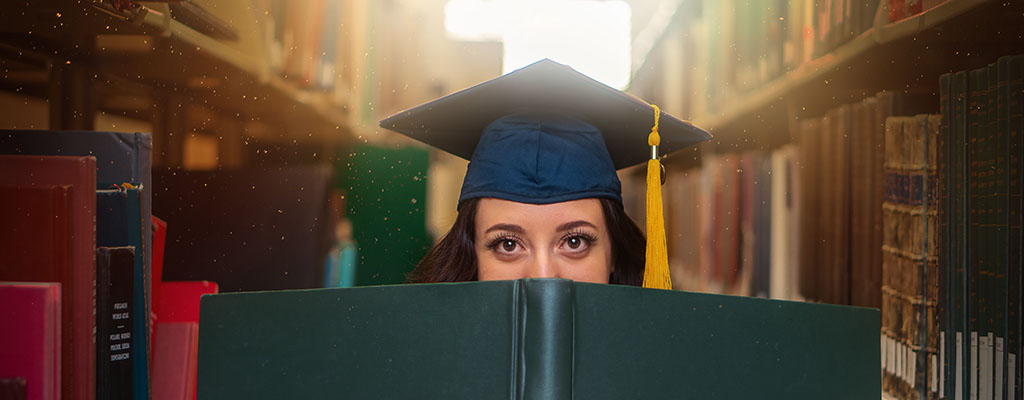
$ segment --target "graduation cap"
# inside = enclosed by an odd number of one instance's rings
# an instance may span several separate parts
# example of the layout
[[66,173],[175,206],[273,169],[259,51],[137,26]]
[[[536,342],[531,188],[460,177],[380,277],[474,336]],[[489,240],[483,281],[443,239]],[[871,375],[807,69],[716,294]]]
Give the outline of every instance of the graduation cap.
[[380,126],[400,133],[470,161],[458,203],[474,198],[489,197],[525,203],[546,204],[588,198],[608,198],[621,203],[621,186],[615,170],[648,162],[647,231],[647,263],[644,276],[644,287],[670,288],[661,202],[659,152],[666,154],[710,139],[711,135],[696,126],[667,114],[639,99],[590,78],[564,65],[545,59],[505,75],[398,113],[381,121]]

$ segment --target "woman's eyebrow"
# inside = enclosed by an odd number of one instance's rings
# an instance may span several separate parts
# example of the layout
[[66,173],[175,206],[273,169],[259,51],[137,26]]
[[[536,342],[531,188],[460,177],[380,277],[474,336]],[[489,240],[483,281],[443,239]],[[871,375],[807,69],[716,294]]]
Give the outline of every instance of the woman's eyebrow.
[[495,224],[486,230],[485,233],[489,233],[493,231],[508,231],[519,234],[524,234],[525,230],[521,227],[517,225],[511,224]]
[[574,221],[565,223],[560,225],[556,228],[556,231],[565,231],[582,226],[586,226],[596,230],[597,228],[595,225],[587,221],[581,220],[577,220],[579,221]]

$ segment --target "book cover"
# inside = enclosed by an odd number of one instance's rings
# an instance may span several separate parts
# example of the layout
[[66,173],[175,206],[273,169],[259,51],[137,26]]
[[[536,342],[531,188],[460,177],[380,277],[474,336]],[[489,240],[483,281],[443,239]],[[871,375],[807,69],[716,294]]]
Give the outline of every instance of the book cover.
[[772,195],[772,161],[770,155],[758,152],[754,168],[754,204],[753,208],[754,218],[753,222],[754,236],[754,260],[753,267],[754,275],[753,280],[754,294],[760,297],[771,298],[775,296],[771,293],[771,255],[772,229],[771,225]]
[[771,159],[772,164],[771,185],[771,209],[770,214],[771,237],[770,293],[772,298],[786,300],[796,300],[795,286],[797,282],[796,272],[798,243],[797,230],[799,211],[796,201],[799,196],[796,192],[795,181],[797,171],[794,167],[794,160],[797,149],[792,145],[787,145],[773,152]]
[[967,274],[968,284],[968,323],[970,335],[969,342],[969,378],[970,400],[977,400],[981,395],[984,400],[984,374],[988,372],[984,362],[988,339],[986,321],[987,305],[984,287],[986,280],[985,275],[989,269],[986,250],[983,245],[988,235],[982,224],[982,217],[987,212],[986,203],[982,193],[985,188],[987,174],[989,147],[986,142],[986,118],[988,95],[988,68],[980,68],[970,72],[969,77],[967,131],[969,143],[968,154],[968,182],[967,186],[968,222],[969,270]]
[[0,318],[6,326],[17,328],[0,330],[0,377],[21,377],[24,381],[20,384],[25,400],[54,400],[60,398],[61,382],[61,283],[0,282]]
[[1007,118],[1007,131],[1009,143],[1007,172],[1009,191],[1008,227],[1009,245],[1007,276],[1008,281],[1007,314],[1006,364],[1007,368],[1006,397],[1010,399],[1022,398],[1022,388],[1020,360],[1021,354],[1021,285],[1022,273],[1021,266],[1024,260],[1021,249],[1023,245],[1022,220],[1024,216],[1024,203],[1022,197],[1021,164],[1024,160],[1024,112],[1021,105],[1024,98],[1024,56],[1014,56],[1009,61],[1008,69]]
[[821,236],[818,223],[822,217],[821,212],[822,205],[820,188],[822,183],[821,174],[821,166],[822,156],[820,128],[821,120],[814,118],[802,120],[800,124],[800,186],[805,189],[801,193],[802,214],[800,220],[800,240],[801,246],[799,256],[798,284],[800,296],[810,299],[819,299],[817,282],[822,260],[820,256],[819,245]]
[[537,399],[572,398],[721,398],[852,399],[875,398],[879,394],[877,329],[879,325],[878,310],[850,307],[580,283],[554,279],[238,293],[204,296],[199,337],[199,399],[317,398],[342,394],[355,398],[514,398]]
[[954,244],[951,240],[952,195],[951,174],[952,139],[951,135],[952,121],[952,73],[947,73],[940,76],[939,85],[940,89],[940,132],[936,142],[938,168],[937,173],[938,189],[938,219],[937,223],[939,247],[938,259],[939,267],[939,288],[937,309],[939,338],[938,380],[934,391],[939,399],[947,399],[947,388],[953,388],[950,364],[953,359],[952,332],[952,281],[952,248]]
[[146,291],[150,278],[145,268],[144,255],[136,250],[143,247],[145,227],[144,222],[149,220],[148,215],[143,215],[142,208],[143,188],[96,190],[97,207],[96,228],[97,246],[116,247],[130,246],[135,248],[132,281],[132,307],[127,311],[132,322],[131,343],[132,382],[133,398],[147,398],[149,394],[148,380],[149,376],[149,303]]
[[833,186],[832,219],[834,223],[830,228],[832,241],[830,248],[832,252],[832,303],[837,304],[850,304],[850,297],[851,287],[849,258],[850,210],[850,151],[851,129],[851,105],[842,105],[835,110],[835,116],[831,133],[833,137],[833,153],[830,161],[832,174],[831,182]]
[[166,281],[164,285],[164,291],[158,307],[162,321],[173,322],[199,322],[200,300],[201,296],[208,294],[214,294],[219,292],[218,283],[206,281]]
[[133,355],[135,351],[132,344],[133,336],[133,304],[135,264],[136,255],[134,247],[102,247],[97,247],[97,294],[96,298],[97,340],[97,399],[131,399],[133,395]]
[[953,252],[952,258],[954,287],[952,295],[954,296],[953,324],[956,332],[954,343],[956,355],[953,374],[955,383],[954,400],[970,399],[971,356],[970,309],[973,298],[969,297],[970,271],[968,264],[970,249],[968,242],[970,226],[968,209],[969,205],[969,184],[968,165],[971,146],[968,134],[968,76],[966,72],[961,71],[954,74],[952,95],[953,111],[951,134],[953,138],[951,164],[951,242],[959,244],[952,248]]
[[152,273],[150,281],[150,285],[152,289],[151,304],[151,312],[154,316],[152,320],[151,331],[151,337],[155,330],[155,323],[159,318],[159,312],[158,305],[162,295],[163,271],[163,264],[167,227],[167,223],[156,216],[151,216],[151,223],[153,232]]
[[[94,225],[96,209],[96,160],[91,157],[5,155],[0,157],[0,185],[6,193],[0,196],[0,227],[0,253],[5,261],[0,264],[0,279],[11,281],[61,282],[61,308],[61,398],[90,399],[95,398],[95,316],[94,312],[95,268],[95,240]],[[60,201],[41,201],[39,190],[54,186],[67,187],[69,201],[60,206]],[[65,219],[55,218],[46,224],[47,216],[65,215]]]
[[158,324],[157,329],[160,333],[160,340],[154,342],[152,392],[152,400],[191,400],[196,398],[196,379],[198,355],[198,322],[169,322],[161,320]]

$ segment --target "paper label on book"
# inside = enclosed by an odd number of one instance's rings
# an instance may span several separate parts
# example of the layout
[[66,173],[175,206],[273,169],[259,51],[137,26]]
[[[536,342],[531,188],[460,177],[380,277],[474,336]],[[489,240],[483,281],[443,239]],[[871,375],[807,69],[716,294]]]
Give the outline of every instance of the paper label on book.
[[1015,388],[1016,380],[1016,362],[1014,353],[1009,353],[1007,356],[1007,397],[1012,399],[1016,392],[1016,386]]
[[885,334],[881,332],[880,337],[880,365],[883,371],[887,371],[887,340]]
[[928,356],[928,363],[929,367],[928,372],[928,389],[929,393],[934,393],[938,391],[938,356],[933,354]]
[[963,332],[956,332],[955,343],[956,352],[954,360],[955,360],[955,384],[954,391],[955,400],[963,400],[963,366],[964,362],[963,357]]
[[982,382],[982,386],[985,390],[985,395],[984,399],[993,399],[994,365],[994,334],[990,332],[986,335],[987,339],[983,353],[984,357],[984,362],[982,365],[984,372],[984,381]]
[[977,379],[977,398],[980,400],[991,400],[986,395],[986,388],[984,384],[985,380],[985,374],[987,371],[984,367],[985,364],[987,343],[987,335],[981,334],[978,339],[977,352],[977,365],[976,369]]
[[970,384],[970,400],[978,400],[978,346],[978,334],[976,331],[972,331],[969,338],[970,354],[969,382]]
[[1003,370],[1004,348],[1004,338],[1000,337],[995,337],[995,347],[994,392],[994,399],[999,400],[1003,400]]
[[940,344],[937,368],[939,377],[937,382],[939,397],[944,398],[946,397],[944,384],[946,379],[945,360],[945,337],[944,332],[940,332],[939,340]]
[[887,338],[887,355],[888,359],[887,364],[887,372],[891,375],[895,374],[896,363],[895,344],[892,338]]
[[895,370],[896,375],[899,379],[903,379],[904,363],[904,359],[905,353],[901,342],[896,342],[896,348],[897,346],[896,355],[896,372]]

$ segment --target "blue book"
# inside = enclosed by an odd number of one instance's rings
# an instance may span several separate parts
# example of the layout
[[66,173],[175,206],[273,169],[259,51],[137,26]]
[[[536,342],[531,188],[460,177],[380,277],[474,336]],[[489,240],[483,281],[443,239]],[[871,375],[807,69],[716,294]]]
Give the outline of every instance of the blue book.
[[[110,247],[133,246],[140,248],[144,239],[144,221],[149,221],[148,216],[143,217],[141,197],[145,189],[130,189],[98,190],[96,206],[96,242],[98,247]],[[130,308],[131,318],[132,378],[132,398],[137,399],[149,399],[148,380],[148,351],[149,313],[146,288],[149,277],[143,261],[143,255],[139,252],[135,252],[132,285],[134,289],[131,297],[132,303]]]

